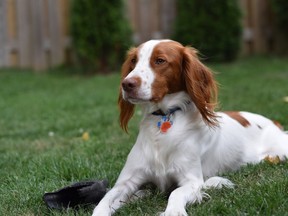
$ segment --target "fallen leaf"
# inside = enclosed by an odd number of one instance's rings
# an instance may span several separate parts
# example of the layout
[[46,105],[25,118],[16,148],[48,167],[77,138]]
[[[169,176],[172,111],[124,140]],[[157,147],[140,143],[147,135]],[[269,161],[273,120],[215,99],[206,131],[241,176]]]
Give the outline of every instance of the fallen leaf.
[[272,164],[276,165],[280,163],[281,161],[279,157],[280,156],[266,156],[264,159],[265,161],[271,164]]
[[288,103],[288,96],[284,96],[286,97],[283,97],[283,101],[287,103]]
[[87,141],[91,138],[90,137],[88,132],[84,132],[82,135],[82,139],[85,141]]

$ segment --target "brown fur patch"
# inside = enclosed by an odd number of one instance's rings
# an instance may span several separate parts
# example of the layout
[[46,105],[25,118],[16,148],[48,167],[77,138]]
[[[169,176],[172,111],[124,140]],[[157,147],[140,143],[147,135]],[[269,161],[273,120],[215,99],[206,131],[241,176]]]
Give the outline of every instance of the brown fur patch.
[[284,128],[279,122],[274,120],[273,122],[279,129],[284,130]]
[[239,112],[235,111],[225,111],[227,112],[223,112],[238,122],[244,127],[249,127],[251,125],[249,121],[240,114]]
[[[153,90],[152,101],[156,102],[161,101],[166,94],[178,92],[184,90],[185,86],[181,69],[182,65],[182,54],[183,46],[179,43],[172,41],[167,42],[162,42],[155,46],[152,55],[150,59],[150,64],[153,69],[155,76],[154,82],[152,86]],[[159,58],[165,61],[161,64],[157,64],[156,62]]]

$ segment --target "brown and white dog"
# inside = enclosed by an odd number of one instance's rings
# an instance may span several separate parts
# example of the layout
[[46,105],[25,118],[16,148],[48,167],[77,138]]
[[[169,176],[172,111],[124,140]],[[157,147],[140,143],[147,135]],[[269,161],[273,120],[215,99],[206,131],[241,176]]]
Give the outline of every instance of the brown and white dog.
[[133,114],[135,105],[139,105],[143,111],[143,118],[137,140],[128,157],[125,165],[115,185],[105,196],[94,210],[93,216],[104,216],[112,214],[135,194],[143,184],[152,182],[164,191],[176,184],[176,188],[170,195],[167,208],[161,215],[172,216],[187,215],[185,206],[190,203],[200,202],[205,194],[202,190],[209,187],[221,188],[222,186],[233,187],[233,183],[227,179],[216,176],[223,172],[236,170],[247,163],[258,163],[267,156],[278,157],[282,160],[288,156],[288,134],[272,121],[260,115],[247,112],[215,112],[214,108],[217,103],[217,85],[210,70],[199,61],[196,50],[190,47],[184,47],[180,43],[169,40],[152,40],[130,50],[122,68],[122,78],[119,99],[121,127],[126,130],[129,121]]

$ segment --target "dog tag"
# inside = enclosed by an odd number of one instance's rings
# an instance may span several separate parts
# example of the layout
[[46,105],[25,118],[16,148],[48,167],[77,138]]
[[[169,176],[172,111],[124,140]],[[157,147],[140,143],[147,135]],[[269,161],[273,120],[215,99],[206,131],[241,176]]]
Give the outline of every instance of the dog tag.
[[170,119],[170,116],[162,116],[161,121],[158,122],[158,128],[159,128],[161,133],[166,133],[171,127],[173,123],[172,122]]
[[170,121],[166,121],[162,123],[160,127],[160,131],[163,133],[165,133],[171,128],[172,124]]

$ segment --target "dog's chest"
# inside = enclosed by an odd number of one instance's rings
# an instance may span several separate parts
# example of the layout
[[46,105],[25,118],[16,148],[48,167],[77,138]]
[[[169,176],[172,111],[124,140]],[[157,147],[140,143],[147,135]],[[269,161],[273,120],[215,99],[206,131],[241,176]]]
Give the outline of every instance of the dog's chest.
[[171,122],[166,124],[172,124],[167,126],[164,131],[161,128],[161,124],[165,123],[166,121],[160,117],[161,118],[154,118],[148,121],[144,121],[141,128],[140,132],[143,140],[142,147],[143,155],[148,166],[147,172],[148,172],[158,178],[168,178],[173,175],[178,171],[179,165],[185,156],[183,153],[182,145],[184,137],[178,134],[180,129],[179,119],[173,118],[170,119]]
[[158,134],[153,137],[149,137],[148,140],[147,145],[145,145],[143,153],[146,163],[146,167],[145,171],[147,176],[163,191],[170,187],[175,180],[172,176],[177,176],[177,164],[180,164],[179,159],[180,155],[177,153],[177,149],[175,145],[174,139],[169,133],[164,136]]

